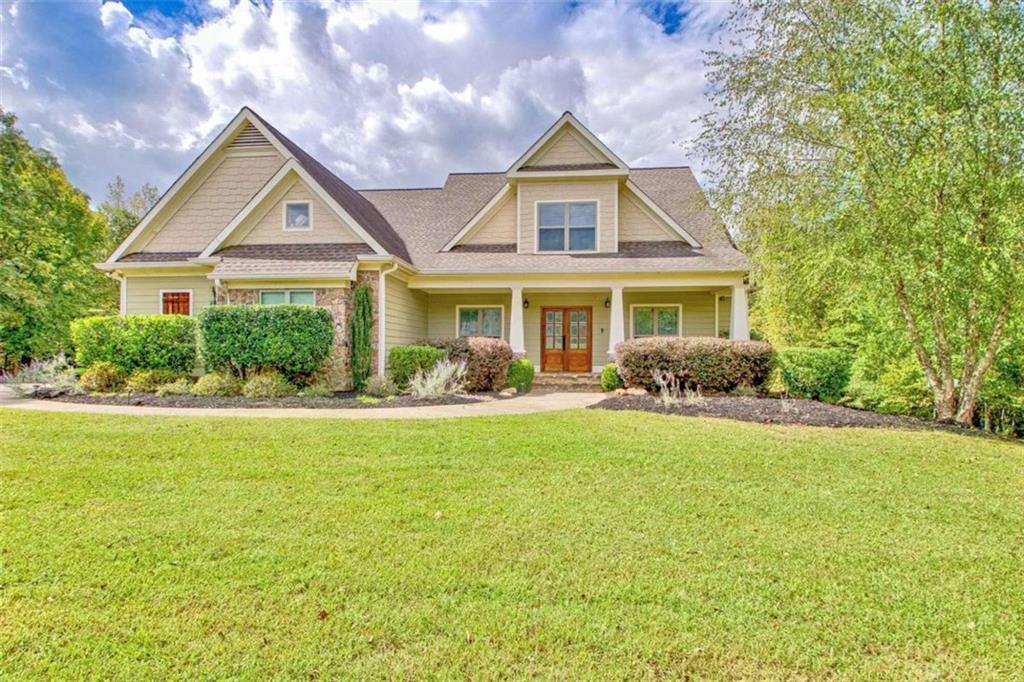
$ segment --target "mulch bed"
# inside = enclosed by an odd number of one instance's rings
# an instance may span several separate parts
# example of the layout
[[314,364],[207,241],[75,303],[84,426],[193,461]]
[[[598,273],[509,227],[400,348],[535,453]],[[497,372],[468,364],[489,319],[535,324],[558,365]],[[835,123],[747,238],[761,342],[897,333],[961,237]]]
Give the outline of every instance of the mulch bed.
[[190,408],[303,408],[326,409],[366,409],[466,404],[479,402],[483,399],[507,399],[496,394],[488,394],[469,396],[454,396],[437,399],[419,399],[404,395],[382,400],[377,403],[359,402],[353,392],[336,393],[333,397],[299,397],[256,399],[241,397],[205,397],[185,395],[159,397],[153,394],[87,394],[50,396],[41,391],[35,398],[87,404]]
[[667,414],[724,418],[766,424],[788,424],[833,427],[857,427],[952,430],[963,434],[982,435],[980,431],[903,416],[883,414],[804,399],[787,399],[767,397],[705,397],[691,404],[684,402],[674,407],[665,407],[654,395],[632,396],[627,395],[610,397],[594,405],[589,409],[626,410],[635,410]]

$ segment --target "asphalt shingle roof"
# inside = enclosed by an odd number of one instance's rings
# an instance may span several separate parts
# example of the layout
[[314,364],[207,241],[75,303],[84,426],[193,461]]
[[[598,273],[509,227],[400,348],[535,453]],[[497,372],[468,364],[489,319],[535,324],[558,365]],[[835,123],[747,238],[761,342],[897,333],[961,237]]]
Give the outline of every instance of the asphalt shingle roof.
[[346,274],[359,255],[372,254],[373,250],[368,245],[348,243],[344,244],[315,244],[270,244],[229,246],[216,253],[221,259],[209,276],[219,278],[297,273],[308,274]]

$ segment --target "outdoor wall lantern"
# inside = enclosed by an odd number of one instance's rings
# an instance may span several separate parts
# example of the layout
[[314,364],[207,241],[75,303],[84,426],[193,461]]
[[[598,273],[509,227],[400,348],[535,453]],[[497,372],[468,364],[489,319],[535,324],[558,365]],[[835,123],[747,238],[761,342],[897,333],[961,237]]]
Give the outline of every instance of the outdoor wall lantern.
[[524,309],[528,309],[530,304],[528,299],[524,299],[523,302],[522,306]]
[[611,307],[611,303],[610,298],[606,298],[604,302],[604,307],[607,309]]

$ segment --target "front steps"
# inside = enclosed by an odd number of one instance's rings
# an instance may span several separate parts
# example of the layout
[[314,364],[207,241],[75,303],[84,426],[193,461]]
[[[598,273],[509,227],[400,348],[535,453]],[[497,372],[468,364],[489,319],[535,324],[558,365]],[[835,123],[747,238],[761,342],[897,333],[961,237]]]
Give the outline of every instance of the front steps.
[[537,373],[534,378],[532,390],[552,392],[557,391],[582,392],[601,392],[600,375],[595,373]]

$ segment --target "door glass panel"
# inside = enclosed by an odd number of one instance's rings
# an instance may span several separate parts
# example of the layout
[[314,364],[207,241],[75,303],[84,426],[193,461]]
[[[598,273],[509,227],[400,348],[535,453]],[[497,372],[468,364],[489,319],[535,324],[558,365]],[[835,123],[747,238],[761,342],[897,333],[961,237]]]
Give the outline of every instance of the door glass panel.
[[678,308],[659,308],[657,311],[657,334],[663,336],[674,336],[678,335],[679,325]]
[[562,350],[563,340],[563,320],[562,311],[545,311],[545,348],[548,350],[554,350],[558,351]]

